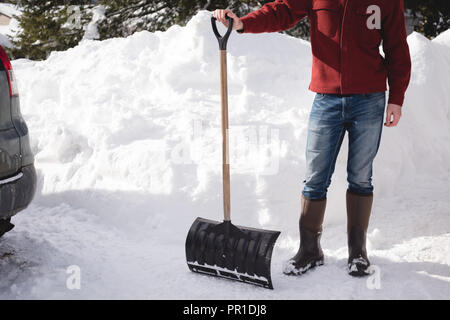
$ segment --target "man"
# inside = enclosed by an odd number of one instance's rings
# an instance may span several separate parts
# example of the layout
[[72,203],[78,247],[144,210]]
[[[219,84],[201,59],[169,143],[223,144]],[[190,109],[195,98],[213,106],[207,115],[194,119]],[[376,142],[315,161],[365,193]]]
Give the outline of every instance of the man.
[[[409,83],[411,64],[406,35],[403,0],[278,0],[267,4],[260,9],[240,18],[228,9],[215,11],[213,16],[228,27],[227,15],[233,19],[233,28],[241,33],[277,32],[291,28],[305,17],[309,18],[313,59],[312,78],[309,89],[317,93],[309,117],[306,157],[306,178],[301,200],[300,229],[300,247],[297,254],[287,262],[283,273],[297,275],[324,263],[324,258],[320,243],[327,192],[344,135],[348,131],[349,146],[347,169],[348,188],[346,194],[348,247],[349,251],[348,270],[352,276],[363,276],[369,273],[370,264],[366,250],[366,235],[373,201],[372,164],[379,147],[386,103],[386,79],[389,85],[389,98],[384,126],[396,127],[400,119],[404,95]],[[382,42],[384,57],[380,54],[379,47]]]

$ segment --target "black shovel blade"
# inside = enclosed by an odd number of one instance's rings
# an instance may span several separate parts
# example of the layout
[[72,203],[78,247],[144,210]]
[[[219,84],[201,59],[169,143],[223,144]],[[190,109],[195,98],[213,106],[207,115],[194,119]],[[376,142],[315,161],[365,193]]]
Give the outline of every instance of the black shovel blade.
[[186,257],[188,266],[191,271],[243,282],[260,286],[269,289],[273,289],[271,277],[271,258],[274,245],[281,232],[236,226],[227,221],[221,223],[216,221],[201,218],[197,218],[192,225],[187,236],[186,243]]

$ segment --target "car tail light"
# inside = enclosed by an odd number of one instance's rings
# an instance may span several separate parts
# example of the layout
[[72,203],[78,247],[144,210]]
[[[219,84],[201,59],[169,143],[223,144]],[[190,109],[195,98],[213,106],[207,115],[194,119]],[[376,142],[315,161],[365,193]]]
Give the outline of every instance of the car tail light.
[[11,70],[8,70],[9,82],[10,88],[10,92],[11,96],[18,96],[19,94],[17,83],[14,72],[11,68]]
[[0,59],[6,71],[7,76],[9,84],[10,92],[11,97],[19,95],[17,83],[12,66],[8,57],[6,53],[2,47],[0,47]]

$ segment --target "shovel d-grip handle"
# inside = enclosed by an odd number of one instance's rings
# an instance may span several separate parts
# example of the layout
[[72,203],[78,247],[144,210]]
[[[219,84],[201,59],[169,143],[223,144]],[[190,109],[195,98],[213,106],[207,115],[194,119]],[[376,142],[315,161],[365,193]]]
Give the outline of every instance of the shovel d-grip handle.
[[229,24],[227,32],[222,36],[218,31],[216,21],[218,20],[214,17],[211,17],[211,22],[213,31],[219,43],[219,46],[220,50],[226,50],[227,42],[232,31],[233,25],[234,20],[227,15],[226,16],[226,20],[227,18]]
[[223,197],[224,217],[224,221],[227,222],[231,221],[230,206],[230,176],[228,131],[229,127],[228,122],[228,100],[227,77],[227,59],[226,44],[232,30],[233,19],[227,16],[229,23],[228,30],[224,36],[220,35],[217,29],[215,17],[211,17],[212,27],[214,32],[219,42],[220,54],[220,83],[221,105],[221,117],[222,139],[222,158],[223,172],[222,176],[223,182]]

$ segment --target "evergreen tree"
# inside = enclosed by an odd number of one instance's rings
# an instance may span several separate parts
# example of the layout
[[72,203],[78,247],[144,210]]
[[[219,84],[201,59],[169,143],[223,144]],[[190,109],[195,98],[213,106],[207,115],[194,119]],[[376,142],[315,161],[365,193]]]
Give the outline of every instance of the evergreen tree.
[[411,10],[414,15],[420,19],[419,25],[415,29],[429,38],[436,37],[440,33],[450,28],[450,0],[405,0],[405,7]]
[[[99,31],[101,39],[116,37],[124,37],[132,34],[138,31],[147,30],[152,32],[157,31],[164,31],[174,24],[184,25],[200,10],[207,10],[212,11],[219,8],[229,8],[240,16],[242,16],[258,8],[265,3],[272,1],[270,0],[259,1],[255,0],[168,0],[164,1],[142,0],[132,0],[128,1],[118,0],[101,0],[98,2],[106,7],[106,19],[99,25]],[[309,34],[309,28],[305,19],[294,28],[285,33],[293,35],[308,38]]]
[[40,1],[32,0],[21,3],[22,16],[18,17],[19,25],[22,31],[16,38],[11,40],[14,46],[10,51],[14,58],[19,58],[23,57],[36,60],[44,59],[53,51],[58,51],[65,50],[78,44],[84,34],[83,26],[90,18],[85,12],[80,10],[80,5],[83,5],[90,1]]
[[[83,37],[86,24],[90,22],[92,17],[91,10],[94,6],[101,5],[105,7],[105,19],[99,23],[98,28],[100,39],[106,39],[114,37],[125,37],[142,30],[155,31],[163,31],[175,24],[184,25],[200,10],[207,10],[212,11],[218,8],[231,8],[237,15],[242,16],[259,8],[264,4],[274,0],[166,0],[162,1],[148,0],[94,0],[60,1],[53,0],[41,1],[31,0],[27,1],[11,0],[10,3],[16,3],[20,6],[23,13],[18,19],[22,31],[17,38],[12,40],[15,47],[10,50],[11,55],[16,58],[44,59],[54,50],[65,50],[78,44]],[[405,7],[421,21],[416,30],[431,38],[450,27],[450,0],[405,0]],[[308,20],[304,19],[293,28],[283,33],[305,39],[309,39],[309,29]],[[78,11],[72,10],[78,7]]]

